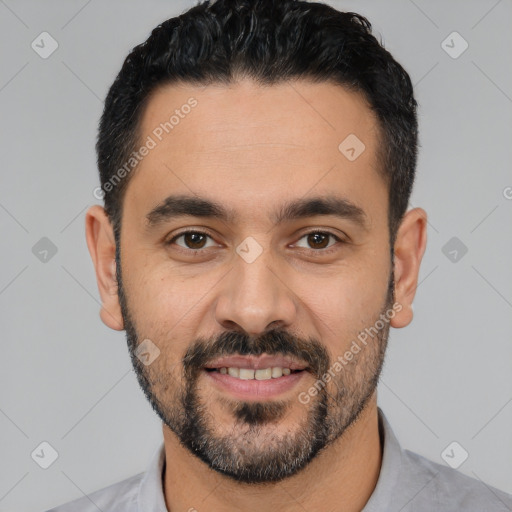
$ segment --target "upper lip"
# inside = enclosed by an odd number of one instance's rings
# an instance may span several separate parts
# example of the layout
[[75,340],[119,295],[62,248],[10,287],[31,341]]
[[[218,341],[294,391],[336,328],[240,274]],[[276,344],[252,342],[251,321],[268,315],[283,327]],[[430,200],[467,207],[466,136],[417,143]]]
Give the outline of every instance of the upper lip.
[[213,369],[233,367],[251,369],[264,369],[274,367],[288,368],[292,370],[303,370],[307,368],[307,365],[296,360],[292,356],[278,355],[270,355],[264,354],[260,356],[249,356],[239,355],[223,356],[212,361],[205,365],[205,368]]

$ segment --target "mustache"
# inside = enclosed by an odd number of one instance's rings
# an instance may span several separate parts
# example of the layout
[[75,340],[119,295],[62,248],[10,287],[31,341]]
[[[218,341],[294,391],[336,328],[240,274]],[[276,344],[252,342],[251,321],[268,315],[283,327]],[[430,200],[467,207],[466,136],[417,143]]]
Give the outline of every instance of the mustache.
[[280,329],[274,329],[255,338],[237,331],[227,331],[212,339],[199,338],[189,347],[183,358],[183,364],[185,375],[192,379],[210,362],[222,356],[235,355],[248,355],[259,356],[263,354],[291,356],[307,366],[309,371],[319,377],[326,373],[330,365],[330,359],[327,350],[319,341],[312,337],[305,339],[300,338]]

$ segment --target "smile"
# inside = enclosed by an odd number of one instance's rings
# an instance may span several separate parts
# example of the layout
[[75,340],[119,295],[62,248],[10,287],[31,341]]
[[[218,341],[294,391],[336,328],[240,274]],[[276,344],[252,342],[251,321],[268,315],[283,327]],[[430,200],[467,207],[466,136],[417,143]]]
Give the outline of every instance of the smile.
[[218,369],[208,369],[206,370],[218,372],[223,375],[226,375],[243,380],[265,380],[274,379],[289,375],[293,372],[302,371],[300,370],[292,370],[286,367],[270,367],[262,369],[243,368],[233,367],[222,367]]
[[259,400],[266,398],[277,397],[288,391],[292,390],[307,373],[307,365],[289,356],[279,355],[268,355],[264,354],[260,356],[246,356],[238,355],[221,357],[206,365],[204,369],[204,374],[217,389],[244,400]]

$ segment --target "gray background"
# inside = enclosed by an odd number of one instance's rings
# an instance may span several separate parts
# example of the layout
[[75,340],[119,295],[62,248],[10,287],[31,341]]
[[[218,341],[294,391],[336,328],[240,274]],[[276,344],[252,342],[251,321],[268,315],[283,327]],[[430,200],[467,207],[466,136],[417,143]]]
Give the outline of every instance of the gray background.
[[[107,329],[99,319],[99,296],[84,236],[84,212],[96,201],[91,192],[98,184],[93,147],[103,99],[130,48],[145,39],[155,25],[196,3],[189,1],[0,1],[0,45],[2,52],[0,79],[2,185],[0,189],[1,254],[0,307],[3,336],[0,363],[0,430],[1,434],[0,511],[39,512],[143,471],[161,440],[161,425],[138,387],[127,352],[124,334]],[[455,440],[470,454],[459,470],[512,494],[512,229],[512,154],[512,72],[510,68],[512,1],[401,1],[388,2],[366,1],[332,1],[333,6],[367,15],[391,52],[411,74],[420,106],[421,148],[417,182],[410,206],[423,206],[429,214],[428,245],[422,266],[412,326],[392,331],[388,356],[379,391],[379,401],[403,445],[442,464],[441,452]],[[59,458],[45,471],[32,460],[31,453],[44,440],[57,450]],[[30,46],[42,31],[48,31],[60,46],[48,59],[42,59]],[[455,60],[440,45],[455,30],[470,44],[467,50]],[[31,250],[43,236],[51,240],[58,252],[43,262]],[[455,236],[460,247],[442,248]],[[469,249],[462,257],[460,242]],[[460,49],[460,40],[448,44]]]

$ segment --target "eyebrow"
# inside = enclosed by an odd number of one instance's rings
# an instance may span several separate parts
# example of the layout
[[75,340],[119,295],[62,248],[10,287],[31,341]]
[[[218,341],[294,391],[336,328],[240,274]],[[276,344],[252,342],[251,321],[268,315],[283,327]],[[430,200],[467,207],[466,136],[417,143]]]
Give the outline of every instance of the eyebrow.
[[[329,195],[309,198],[303,198],[291,201],[285,204],[270,216],[270,220],[275,224],[316,216],[333,216],[351,221],[364,230],[369,230],[367,215],[363,209],[347,199],[341,197]],[[227,223],[232,223],[236,217],[236,211],[227,208],[218,202],[208,199],[195,196],[179,195],[170,195],[146,215],[147,229],[149,230],[173,219],[186,216],[217,219]]]

